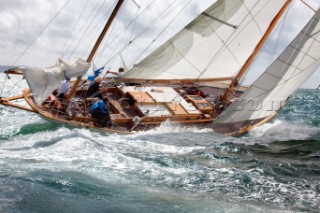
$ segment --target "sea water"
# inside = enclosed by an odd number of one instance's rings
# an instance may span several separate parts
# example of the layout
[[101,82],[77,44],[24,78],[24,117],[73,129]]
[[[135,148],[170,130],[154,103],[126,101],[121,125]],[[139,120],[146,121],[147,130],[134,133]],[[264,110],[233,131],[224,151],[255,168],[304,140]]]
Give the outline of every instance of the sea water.
[[[281,113],[272,121],[240,137],[228,137],[217,134],[208,129],[189,128],[169,122],[164,123],[154,130],[138,132],[132,135],[105,134],[85,129],[59,125],[46,121],[30,113],[11,108],[0,106],[0,212],[46,212],[74,212],[78,213],[111,212],[189,212],[193,213],[232,212],[320,212],[320,90],[300,89],[291,96],[287,105]],[[21,87],[14,84],[13,90],[20,91]]]

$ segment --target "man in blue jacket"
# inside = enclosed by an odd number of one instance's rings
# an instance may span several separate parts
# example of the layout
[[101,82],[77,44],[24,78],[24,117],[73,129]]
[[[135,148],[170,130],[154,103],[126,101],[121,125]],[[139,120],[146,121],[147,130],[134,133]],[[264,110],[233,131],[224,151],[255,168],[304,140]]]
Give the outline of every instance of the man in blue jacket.
[[109,106],[109,102],[108,98],[104,97],[103,100],[96,101],[91,107],[90,110],[91,115],[95,120],[95,122],[94,122],[97,127],[110,127],[111,125],[110,115],[109,111],[110,107]]

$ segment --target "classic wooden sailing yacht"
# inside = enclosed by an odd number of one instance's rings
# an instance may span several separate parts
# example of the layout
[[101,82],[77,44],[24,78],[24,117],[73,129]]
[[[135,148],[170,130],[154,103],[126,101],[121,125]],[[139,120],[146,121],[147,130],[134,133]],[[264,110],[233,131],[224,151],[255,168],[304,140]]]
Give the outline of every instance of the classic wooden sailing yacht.
[[[152,128],[168,119],[182,124],[213,128],[216,132],[233,135],[244,133],[274,117],[285,104],[288,97],[308,79],[320,64],[320,38],[319,34],[320,24],[320,11],[313,9],[303,1],[315,14],[305,27],[292,42],[261,76],[248,88],[239,87],[239,83],[281,17],[288,8],[292,0],[262,0],[258,1],[244,0],[220,0],[214,3],[178,33],[144,59],[134,66],[113,84],[107,78],[100,88],[102,95],[109,98],[112,124],[111,128],[102,128],[95,125],[94,120],[90,115],[77,112],[77,107],[73,108],[73,114],[69,112],[70,107],[78,106],[86,113],[95,100],[84,96],[89,86],[83,83],[82,76],[87,70],[101,43],[124,1],[119,0],[86,61],[79,59],[73,63],[60,60],[58,65],[44,69],[33,69],[13,67],[2,71],[7,74],[22,73],[26,79],[30,88],[23,90],[23,94],[11,97],[0,98],[0,104],[25,110],[35,113],[51,121],[110,132],[129,134],[135,131]],[[64,76],[78,78],[73,82],[67,103],[62,103],[47,99],[56,88]],[[25,107],[14,103],[18,99],[25,99],[31,108]],[[199,93],[200,90],[208,96]]]

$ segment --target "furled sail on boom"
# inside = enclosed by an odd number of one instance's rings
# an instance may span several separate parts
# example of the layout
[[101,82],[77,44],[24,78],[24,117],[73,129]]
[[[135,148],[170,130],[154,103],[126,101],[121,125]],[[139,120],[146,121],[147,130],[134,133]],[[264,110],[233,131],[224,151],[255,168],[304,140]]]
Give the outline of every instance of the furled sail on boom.
[[288,97],[306,81],[317,69],[320,65],[320,11],[319,9],[310,21],[292,42],[264,73],[238,98],[236,102],[231,105],[214,123],[214,128],[217,132],[230,133],[238,132],[239,130],[244,132],[254,127],[267,121],[277,114],[277,113],[284,105]]
[[149,80],[194,79],[202,81],[219,80],[231,80],[239,71],[265,33],[273,19],[287,0],[219,0],[201,14],[173,37],[126,73],[123,78],[135,80]]

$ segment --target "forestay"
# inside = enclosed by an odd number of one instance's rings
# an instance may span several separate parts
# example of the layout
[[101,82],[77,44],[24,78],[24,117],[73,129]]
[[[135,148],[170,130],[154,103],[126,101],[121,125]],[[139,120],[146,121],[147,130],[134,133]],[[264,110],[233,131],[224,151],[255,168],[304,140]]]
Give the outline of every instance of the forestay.
[[319,23],[320,13],[319,9],[314,16],[293,41],[275,61],[239,98],[236,102],[231,105],[214,123],[219,131],[226,131],[219,127],[236,128],[237,125],[243,128],[250,126],[258,121],[262,121],[271,117],[277,113],[285,103],[290,94],[291,94],[305,82],[316,70],[320,64],[320,21]]
[[256,47],[257,43],[260,41],[273,19],[279,11],[286,1],[282,0],[219,0],[200,15],[172,38],[126,73],[123,78],[132,79],[201,79],[230,79],[235,76]]

